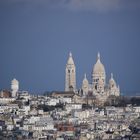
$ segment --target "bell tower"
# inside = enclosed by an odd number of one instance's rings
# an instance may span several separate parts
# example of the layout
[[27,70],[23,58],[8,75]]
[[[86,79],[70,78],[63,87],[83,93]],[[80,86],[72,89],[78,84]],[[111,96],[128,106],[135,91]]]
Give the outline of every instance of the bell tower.
[[65,73],[65,91],[76,91],[76,69],[73,59],[72,54],[70,51],[69,56],[66,66]]

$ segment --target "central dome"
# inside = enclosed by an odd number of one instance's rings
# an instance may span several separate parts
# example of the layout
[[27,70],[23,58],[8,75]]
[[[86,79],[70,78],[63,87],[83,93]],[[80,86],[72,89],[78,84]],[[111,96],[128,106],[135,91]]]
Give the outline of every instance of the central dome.
[[103,64],[101,63],[100,58],[100,54],[98,53],[97,61],[93,68],[93,73],[94,75],[99,74],[104,74],[105,76],[105,69]]

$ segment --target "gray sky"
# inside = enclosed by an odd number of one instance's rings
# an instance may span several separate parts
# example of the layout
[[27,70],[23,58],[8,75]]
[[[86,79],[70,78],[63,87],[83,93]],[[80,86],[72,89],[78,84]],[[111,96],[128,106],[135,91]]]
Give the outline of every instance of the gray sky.
[[69,52],[70,50],[73,54],[73,57],[76,65],[77,75],[77,87],[80,88],[85,73],[87,73],[88,80],[91,81],[91,74],[92,68],[96,61],[96,57],[99,50],[101,55],[101,59],[105,66],[107,77],[107,82],[110,77],[110,73],[113,72],[117,83],[119,84],[122,92],[126,94],[132,94],[140,91],[140,23],[140,0],[0,0],[0,67],[1,65],[0,74],[0,89],[10,89],[10,81],[15,77],[20,83],[20,90],[28,90],[31,92],[42,92],[48,90],[64,90],[65,68]]

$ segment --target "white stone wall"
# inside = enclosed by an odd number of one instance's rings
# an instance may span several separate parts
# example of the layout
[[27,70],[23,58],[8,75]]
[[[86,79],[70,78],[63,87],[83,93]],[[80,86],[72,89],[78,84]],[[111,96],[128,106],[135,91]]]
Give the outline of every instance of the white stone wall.
[[73,87],[73,90],[76,91],[76,69],[72,56],[71,52],[69,55],[69,57],[66,65],[65,74],[65,91],[70,91],[71,90],[70,87]]

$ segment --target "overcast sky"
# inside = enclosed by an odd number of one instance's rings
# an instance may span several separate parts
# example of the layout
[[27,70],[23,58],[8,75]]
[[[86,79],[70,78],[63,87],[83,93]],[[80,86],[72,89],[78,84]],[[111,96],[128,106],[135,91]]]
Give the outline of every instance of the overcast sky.
[[0,89],[10,89],[10,83],[13,78],[16,78],[20,83],[20,89],[38,93],[46,91],[59,90],[64,90],[65,74],[65,67],[68,57],[69,52],[71,51],[76,65],[77,84],[77,88],[80,88],[85,73],[87,73],[88,80],[91,82],[91,74],[93,66],[96,62],[97,53],[100,52],[101,56],[101,60],[105,67],[108,81],[110,77],[110,73],[113,72],[115,80],[120,86],[122,92],[126,94],[133,94],[136,92],[140,92],[140,0],[0,0]]

